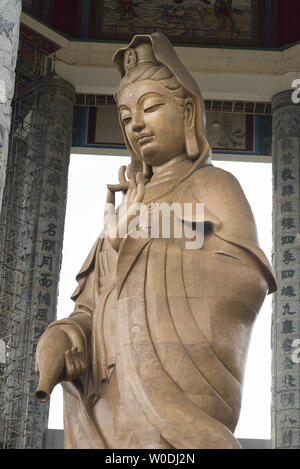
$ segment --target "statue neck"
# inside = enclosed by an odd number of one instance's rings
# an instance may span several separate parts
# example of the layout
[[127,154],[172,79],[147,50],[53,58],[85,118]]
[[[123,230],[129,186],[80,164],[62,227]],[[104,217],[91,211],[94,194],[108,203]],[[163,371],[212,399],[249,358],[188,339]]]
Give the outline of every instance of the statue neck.
[[161,165],[152,167],[153,174],[158,174],[164,171],[168,170],[169,167],[173,167],[176,166],[186,160],[187,158],[185,154],[181,154],[164,163]]
[[161,183],[172,181],[172,182],[182,176],[189,170],[193,163],[186,157],[186,154],[181,154],[166,162],[159,166],[152,167],[153,174],[151,179],[148,185],[152,186],[158,184],[163,184]]
[[145,199],[147,200],[157,196],[167,191],[179,181],[190,169],[193,164],[193,162],[188,159],[184,153],[163,164],[159,166],[152,167],[153,174],[150,181],[146,186]]

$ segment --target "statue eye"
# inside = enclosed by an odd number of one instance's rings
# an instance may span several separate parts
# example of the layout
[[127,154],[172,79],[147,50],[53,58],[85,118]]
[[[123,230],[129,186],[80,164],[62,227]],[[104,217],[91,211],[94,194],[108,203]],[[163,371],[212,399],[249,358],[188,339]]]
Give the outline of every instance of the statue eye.
[[151,106],[145,107],[144,112],[147,113],[155,112],[158,108],[164,105],[164,103],[159,103]]
[[126,117],[122,119],[122,122],[126,125],[128,125],[131,120],[131,117]]

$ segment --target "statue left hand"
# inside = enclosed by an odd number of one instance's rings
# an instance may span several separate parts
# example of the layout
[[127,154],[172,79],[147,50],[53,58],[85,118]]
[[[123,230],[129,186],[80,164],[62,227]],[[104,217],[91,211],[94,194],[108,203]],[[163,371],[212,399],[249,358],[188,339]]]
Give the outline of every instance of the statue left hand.
[[68,336],[58,325],[54,327],[46,330],[40,339],[37,347],[35,371],[39,374],[39,385],[35,392],[35,399],[41,402],[47,401],[55,385],[62,381],[69,381],[77,379],[86,372],[86,365],[83,359],[83,353],[76,348],[78,347],[72,347],[72,343]]

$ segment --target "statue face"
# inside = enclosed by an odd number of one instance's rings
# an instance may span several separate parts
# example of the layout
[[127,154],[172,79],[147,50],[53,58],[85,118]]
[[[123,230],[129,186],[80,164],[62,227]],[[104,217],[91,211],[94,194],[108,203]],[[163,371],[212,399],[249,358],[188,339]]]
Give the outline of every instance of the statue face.
[[120,92],[118,100],[120,116],[122,122],[124,126],[127,138],[134,151],[138,155],[149,165],[154,166],[158,166],[185,152],[184,115],[183,110],[179,107],[170,91],[158,82],[157,83],[149,80],[145,80],[128,85]]

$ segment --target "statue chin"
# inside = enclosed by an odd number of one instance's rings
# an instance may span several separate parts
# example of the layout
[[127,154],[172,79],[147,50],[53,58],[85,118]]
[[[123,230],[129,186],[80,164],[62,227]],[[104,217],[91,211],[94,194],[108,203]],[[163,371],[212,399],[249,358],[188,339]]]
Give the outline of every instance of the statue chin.
[[144,153],[141,157],[144,162],[149,166],[153,167],[157,167],[162,165],[175,158],[177,157],[175,156],[170,156],[166,154],[163,156],[159,154],[152,152],[151,153],[146,155]]

